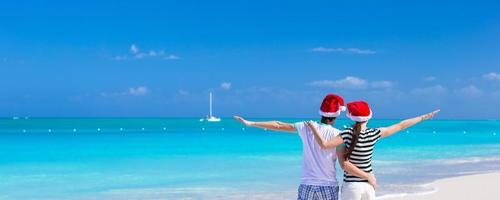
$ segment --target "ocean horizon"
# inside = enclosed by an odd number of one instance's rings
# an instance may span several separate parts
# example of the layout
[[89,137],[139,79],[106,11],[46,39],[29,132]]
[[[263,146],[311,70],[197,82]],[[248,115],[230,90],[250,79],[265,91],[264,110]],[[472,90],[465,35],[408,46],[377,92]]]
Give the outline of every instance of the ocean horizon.
[[[0,200],[19,199],[182,199],[294,199],[300,179],[301,159],[301,141],[297,135],[245,127],[230,118],[224,118],[218,123],[200,122],[198,118],[0,118],[0,180]],[[430,120],[422,123],[377,143],[374,155],[374,171],[379,181],[378,198],[396,195],[431,192],[435,189],[428,184],[438,179],[460,175],[498,171],[500,165],[500,120]],[[374,120],[370,121],[369,127],[375,128],[393,124],[399,120]],[[339,119],[334,126],[340,129],[351,124],[349,120]],[[289,122],[305,121],[309,119],[283,118],[278,120]],[[341,184],[342,171],[338,169],[337,178]]]

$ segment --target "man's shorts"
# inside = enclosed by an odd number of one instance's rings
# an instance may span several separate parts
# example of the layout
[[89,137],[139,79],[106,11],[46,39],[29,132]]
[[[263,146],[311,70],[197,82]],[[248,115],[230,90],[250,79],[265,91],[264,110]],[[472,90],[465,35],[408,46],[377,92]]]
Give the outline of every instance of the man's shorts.
[[298,195],[297,200],[338,200],[339,188],[338,186],[323,186],[309,185],[305,185],[301,184],[298,189]]

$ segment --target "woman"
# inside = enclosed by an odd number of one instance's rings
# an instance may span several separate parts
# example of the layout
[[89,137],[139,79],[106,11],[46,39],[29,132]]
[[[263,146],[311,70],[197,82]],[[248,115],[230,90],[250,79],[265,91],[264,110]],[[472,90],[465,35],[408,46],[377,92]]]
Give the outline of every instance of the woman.
[[[371,159],[375,143],[381,138],[387,137],[401,130],[405,129],[425,120],[430,119],[441,110],[437,110],[430,113],[413,118],[405,120],[391,126],[387,127],[373,129],[367,127],[368,120],[372,117],[372,112],[367,102],[361,101],[347,103],[348,116],[351,120],[356,121],[354,125],[342,131],[340,135],[345,145],[346,151],[337,151],[340,165],[344,168],[347,165],[352,165],[367,173],[372,173]],[[366,178],[357,176],[346,171],[344,175],[344,182],[341,191],[341,200],[375,200],[375,189],[374,183],[370,184]],[[314,123],[307,123],[315,136],[316,140],[323,149],[330,148],[334,148],[338,145],[338,141],[332,140],[327,142],[318,131]]]

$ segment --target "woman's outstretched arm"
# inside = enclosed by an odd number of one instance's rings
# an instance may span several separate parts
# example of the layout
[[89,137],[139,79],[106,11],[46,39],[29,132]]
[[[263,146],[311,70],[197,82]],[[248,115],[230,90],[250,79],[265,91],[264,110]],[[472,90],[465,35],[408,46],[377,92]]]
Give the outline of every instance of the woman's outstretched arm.
[[325,149],[334,148],[343,143],[343,140],[340,135],[339,135],[328,141],[324,139],[324,138],[317,128],[315,124],[315,122],[309,121],[306,122],[307,125],[311,130],[315,136],[315,139],[322,149]]
[[240,122],[247,126],[258,127],[258,128],[267,129],[278,131],[292,132],[296,132],[296,129],[294,125],[293,124],[277,121],[265,121],[261,122],[249,121],[239,116],[234,116],[235,119]]
[[398,123],[388,127],[380,128],[381,132],[381,137],[387,137],[399,131],[410,127],[422,121],[430,119],[440,112],[440,110],[435,110],[435,111],[419,116],[412,118],[404,120]]

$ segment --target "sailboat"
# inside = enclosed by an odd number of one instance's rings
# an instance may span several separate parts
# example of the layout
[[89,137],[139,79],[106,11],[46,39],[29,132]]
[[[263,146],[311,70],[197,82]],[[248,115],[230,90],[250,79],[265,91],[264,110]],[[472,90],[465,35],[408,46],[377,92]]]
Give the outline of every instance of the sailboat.
[[204,119],[200,119],[200,121],[204,121],[205,120],[209,122],[220,122],[221,120],[220,118],[213,116],[212,111],[212,94],[210,91],[209,98],[210,96],[209,101],[209,115]]

